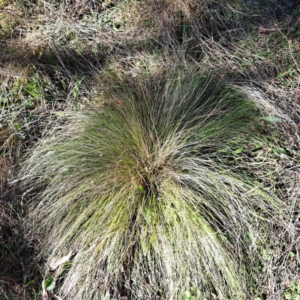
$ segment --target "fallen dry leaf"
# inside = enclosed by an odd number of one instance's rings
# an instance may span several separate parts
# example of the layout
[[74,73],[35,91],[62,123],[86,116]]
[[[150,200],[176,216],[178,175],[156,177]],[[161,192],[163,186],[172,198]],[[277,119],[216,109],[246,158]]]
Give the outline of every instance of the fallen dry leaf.
[[55,271],[58,267],[68,261],[69,261],[70,258],[72,253],[70,251],[69,254],[61,258],[59,257],[55,257],[50,261],[49,266],[49,267],[51,271]]

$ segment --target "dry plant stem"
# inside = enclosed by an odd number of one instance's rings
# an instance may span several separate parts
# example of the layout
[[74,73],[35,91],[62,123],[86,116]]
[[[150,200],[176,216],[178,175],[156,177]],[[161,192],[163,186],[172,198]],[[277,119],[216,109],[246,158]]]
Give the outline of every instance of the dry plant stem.
[[21,174],[25,189],[35,188],[30,194],[34,196],[34,213],[30,216],[45,237],[43,253],[51,259],[64,256],[71,251],[73,256],[69,272],[65,275],[59,294],[68,299],[98,299],[110,293],[112,297],[127,296],[133,299],[181,299],[187,291],[195,295],[196,299],[248,299],[247,289],[251,285],[255,285],[258,277],[257,269],[264,263],[258,251],[258,246],[264,247],[273,225],[285,228],[288,223],[283,216],[288,216],[286,206],[275,194],[268,192],[248,175],[236,171],[225,164],[238,137],[246,142],[258,140],[263,141],[263,137],[251,129],[257,123],[255,107],[236,90],[214,80],[180,73],[143,79],[136,83],[131,80],[121,80],[120,87],[115,87],[116,79],[104,94],[106,102],[99,111],[91,110],[83,114],[72,115],[62,127],[55,128],[54,133],[40,142],[25,162]]

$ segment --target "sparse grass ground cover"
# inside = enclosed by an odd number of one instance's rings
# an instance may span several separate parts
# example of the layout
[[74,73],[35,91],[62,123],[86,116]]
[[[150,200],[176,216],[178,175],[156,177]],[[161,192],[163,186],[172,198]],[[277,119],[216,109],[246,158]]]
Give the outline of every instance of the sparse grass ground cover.
[[[41,258],[37,259],[39,235],[31,229],[31,224],[24,226],[25,215],[20,206],[22,195],[18,190],[17,182],[11,185],[24,158],[24,151],[34,146],[41,136],[46,135],[67,111],[83,111],[95,101],[100,101],[109,84],[120,85],[109,78],[129,76],[137,81],[150,75],[155,76],[176,69],[195,74],[211,74],[237,86],[260,108],[259,132],[265,142],[236,140],[236,144],[222,154],[222,164],[252,178],[290,206],[292,215],[289,230],[281,230],[277,227],[265,232],[270,238],[256,242],[258,261],[264,261],[246,282],[247,288],[253,299],[298,299],[299,271],[299,223],[298,219],[299,203],[299,123],[300,117],[299,96],[299,3],[295,1],[167,1],[1,1],[0,6],[0,26],[1,126],[0,131],[1,237],[1,298],[6,299],[39,299],[42,289],[42,277],[49,277]],[[194,299],[194,290],[186,290],[183,299]],[[7,264],[13,262],[16,266],[9,275]],[[102,104],[94,106],[103,109]],[[251,279],[255,284],[250,288]]]

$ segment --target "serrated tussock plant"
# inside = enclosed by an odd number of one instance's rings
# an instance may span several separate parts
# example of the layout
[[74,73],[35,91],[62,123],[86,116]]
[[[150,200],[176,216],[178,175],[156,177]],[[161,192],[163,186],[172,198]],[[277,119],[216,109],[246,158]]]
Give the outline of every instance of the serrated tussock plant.
[[31,196],[34,207],[31,217],[42,236],[43,252],[49,259],[72,253],[71,265],[60,286],[60,295],[66,299],[101,299],[109,295],[114,299],[123,296],[133,299],[183,299],[187,293],[199,299],[247,299],[247,287],[256,283],[255,268],[261,263],[257,247],[258,242],[262,247],[271,225],[284,226],[284,220],[279,216],[285,205],[273,194],[267,191],[251,178],[251,174],[228,164],[233,150],[242,143],[263,139],[255,128],[257,121],[255,106],[235,89],[209,78],[179,73],[171,76],[166,75],[138,81],[124,79],[115,87],[107,88],[104,94],[105,101],[84,113],[75,113],[48,137],[41,140],[24,163],[20,176],[27,194]]

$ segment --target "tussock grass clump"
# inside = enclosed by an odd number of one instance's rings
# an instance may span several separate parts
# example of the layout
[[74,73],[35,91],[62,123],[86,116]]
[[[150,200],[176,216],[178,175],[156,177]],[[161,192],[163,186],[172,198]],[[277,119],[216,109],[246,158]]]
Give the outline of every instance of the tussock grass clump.
[[257,111],[252,103],[235,90],[220,82],[195,76],[178,74],[138,82],[124,81],[118,87],[106,88],[105,103],[82,114],[75,114],[49,137],[38,144],[23,166],[21,174],[28,195],[33,193],[34,210],[32,216],[43,238],[43,253],[51,259],[72,254],[71,264],[60,287],[60,294],[67,299],[102,299],[103,295],[115,297],[127,296],[131,299],[182,299],[189,296],[199,299],[247,299],[249,285],[253,287],[258,276],[255,268],[263,263],[257,247],[263,247],[269,232],[276,221],[277,226],[284,226],[285,222],[280,215],[285,205],[273,194],[264,190],[251,176],[251,172],[238,172],[228,163],[235,149],[244,143],[263,139],[255,128]]

